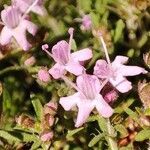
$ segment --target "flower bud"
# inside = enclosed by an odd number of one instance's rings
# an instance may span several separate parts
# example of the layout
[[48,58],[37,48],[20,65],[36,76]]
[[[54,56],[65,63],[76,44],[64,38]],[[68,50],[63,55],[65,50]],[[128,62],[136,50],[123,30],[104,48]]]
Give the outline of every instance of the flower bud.
[[47,142],[51,140],[52,140],[52,139],[54,135],[53,131],[45,131],[41,134],[40,138],[43,142]]
[[104,98],[107,103],[114,102],[118,97],[118,95],[117,91],[113,90],[107,93],[106,94],[104,97]]
[[84,15],[82,19],[82,23],[81,28],[83,30],[90,30],[92,26],[92,24],[91,17],[88,15]]
[[53,102],[50,102],[44,105],[44,114],[49,114],[54,116],[56,114],[57,108],[58,108],[57,103]]
[[44,68],[45,69],[40,69],[38,72],[38,79],[41,81],[46,83],[50,81],[50,76],[47,70]]
[[36,60],[34,56],[31,56],[31,57],[25,60],[24,65],[29,66],[31,66],[35,64]]

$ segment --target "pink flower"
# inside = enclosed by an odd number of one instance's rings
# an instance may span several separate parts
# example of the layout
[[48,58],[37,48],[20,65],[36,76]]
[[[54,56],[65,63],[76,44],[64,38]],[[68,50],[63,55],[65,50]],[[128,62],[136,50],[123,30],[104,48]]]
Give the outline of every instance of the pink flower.
[[35,34],[37,30],[37,26],[31,22],[22,17],[22,15],[17,8],[13,6],[10,6],[6,8],[1,12],[1,18],[4,24],[4,26],[1,32],[0,39],[0,43],[1,45],[5,45],[9,43],[10,42],[12,37],[14,37],[18,43],[24,50],[28,50],[31,46],[31,45],[27,40],[26,36],[26,32],[27,30],[30,34],[35,35]]
[[38,72],[38,79],[41,81],[46,83],[50,81],[50,76],[47,70],[45,69],[40,69]]
[[129,91],[132,87],[131,82],[130,82],[125,78],[128,76],[134,76],[139,74],[142,73],[144,74],[148,72],[143,68],[136,66],[130,66],[122,65],[128,62],[128,57],[122,56],[116,56],[115,60],[111,63],[108,53],[108,51],[105,43],[101,33],[98,33],[99,37],[100,42],[101,41],[105,54],[107,62],[105,60],[101,60],[101,59],[97,61],[95,66],[94,69],[94,74],[101,79],[107,79],[119,92],[124,93]]
[[52,51],[52,55],[51,53],[47,51],[48,45],[43,45],[42,48],[45,51],[53,58],[56,63],[49,71],[49,72],[53,77],[53,78],[57,79],[62,77],[66,72],[67,71],[74,74],[74,75],[78,75],[77,76],[83,73],[85,69],[84,68],[81,64],[81,62],[85,61],[91,58],[92,56],[92,51],[88,48],[83,49],[73,53],[71,53],[71,44],[73,36],[73,30],[71,27],[69,30],[70,37],[69,44],[65,41],[63,40],[59,42],[55,45],[53,46]]
[[[17,7],[18,7],[18,10],[19,8],[21,12],[24,13],[29,9],[31,10],[29,11],[31,11],[40,15],[44,15],[46,11],[43,5],[43,0],[12,0],[12,4]],[[31,4],[33,6],[30,8]]]
[[108,80],[119,92],[124,93],[129,91],[132,87],[131,82],[130,82],[125,78],[128,76],[134,76],[139,74],[142,73],[144,74],[148,72],[144,69],[144,68],[136,66],[129,66],[123,65],[128,62],[128,57],[122,56],[116,56],[115,60],[111,63],[108,63],[104,60],[98,60],[94,68],[94,74],[101,79],[108,79]]
[[90,30],[92,26],[92,22],[90,16],[88,15],[84,15],[82,19],[82,23],[81,28],[83,30]]
[[78,113],[76,122],[75,126],[77,127],[82,126],[83,123],[85,123],[92,110],[95,108],[97,109],[98,113],[104,117],[108,118],[109,117],[113,114],[113,110],[107,103],[99,93],[101,89],[101,85],[99,79],[96,77],[97,76],[84,74],[77,77],[77,86],[78,92],[73,95],[66,97],[64,97],[60,98],[60,103],[65,110],[68,111],[74,107],[75,106],[79,107],[78,108]]

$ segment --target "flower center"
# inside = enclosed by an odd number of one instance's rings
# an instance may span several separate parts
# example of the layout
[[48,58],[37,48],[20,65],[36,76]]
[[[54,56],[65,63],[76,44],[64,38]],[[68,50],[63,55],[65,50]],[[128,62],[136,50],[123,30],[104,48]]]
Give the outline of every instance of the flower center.
[[81,96],[83,96],[82,94],[84,94],[84,97],[86,99],[92,100],[95,99],[97,92],[95,86],[95,80],[89,76],[85,75],[84,75],[82,79],[82,87],[80,87],[81,92],[82,91]]

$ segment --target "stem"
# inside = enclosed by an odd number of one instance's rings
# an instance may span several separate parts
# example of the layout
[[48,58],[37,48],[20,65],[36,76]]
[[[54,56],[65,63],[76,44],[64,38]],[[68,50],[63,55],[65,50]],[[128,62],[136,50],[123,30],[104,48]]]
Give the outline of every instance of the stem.
[[[117,143],[116,142],[112,137],[108,136],[108,140],[107,141],[109,145],[111,150],[118,150]],[[111,135],[113,131],[112,132],[110,121],[111,120],[107,119],[107,130],[109,135]]]
[[13,71],[18,71],[26,69],[25,68],[21,66],[12,66],[8,67],[0,71],[0,76],[8,72]]
[[108,52],[106,45],[102,36],[101,34],[99,37],[103,47],[105,53],[106,59],[108,64],[111,64]]

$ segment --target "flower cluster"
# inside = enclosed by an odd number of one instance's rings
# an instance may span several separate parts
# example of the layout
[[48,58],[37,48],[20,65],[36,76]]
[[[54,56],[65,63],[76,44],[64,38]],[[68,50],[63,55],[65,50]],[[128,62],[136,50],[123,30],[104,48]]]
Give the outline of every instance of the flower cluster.
[[44,7],[41,5],[43,4],[42,0],[27,0],[29,1],[21,0],[12,0],[12,5],[10,6],[6,6],[1,12],[1,20],[2,20],[1,24],[4,26],[1,32],[0,37],[0,44],[2,45],[6,45],[11,42],[13,36],[22,49],[26,51],[30,49],[28,48],[31,48],[31,44],[28,41],[26,36],[26,32],[28,32],[34,36],[36,34],[37,30],[37,26],[29,20],[29,12],[33,11],[33,12],[38,14],[40,15],[44,15]]
[[[95,108],[102,117],[108,118],[112,115],[114,111],[108,103],[115,100],[118,96],[117,91],[123,93],[127,92],[132,89],[131,82],[126,79],[127,76],[134,76],[142,73],[144,74],[148,72],[143,68],[136,66],[129,66],[123,65],[128,62],[128,57],[124,56],[116,56],[115,61],[111,62],[109,57],[105,42],[101,34],[99,34],[98,38],[102,44],[106,57],[106,61],[101,59],[97,60],[93,70],[94,70],[92,75],[86,73],[86,68],[83,67],[84,62],[92,58],[93,56],[91,49],[87,48],[71,53],[71,45],[73,37],[73,28],[70,28],[68,31],[70,35],[69,43],[63,40],[54,45],[52,49],[52,53],[49,52],[48,49],[49,48],[47,44],[43,45],[42,48],[56,63],[50,70],[49,68],[49,74],[55,79],[62,79],[68,84],[72,86],[77,92],[70,96],[65,97],[61,97],[59,102],[66,111],[71,110],[76,105],[78,109],[78,113],[76,122],[75,127],[79,127],[83,125],[86,121],[90,114],[93,110]],[[103,98],[102,90],[108,83],[115,89],[106,92]],[[69,80],[67,76],[67,72],[74,74],[76,77],[76,84]]]

